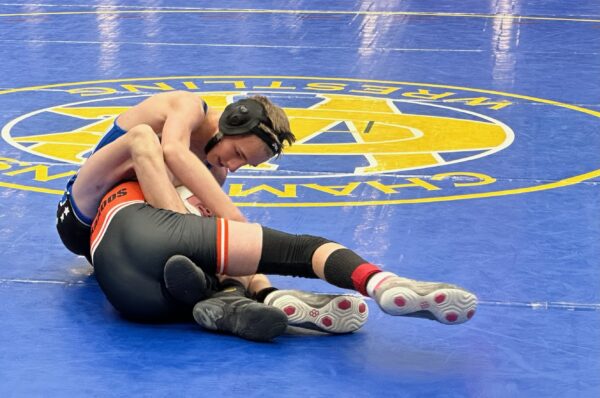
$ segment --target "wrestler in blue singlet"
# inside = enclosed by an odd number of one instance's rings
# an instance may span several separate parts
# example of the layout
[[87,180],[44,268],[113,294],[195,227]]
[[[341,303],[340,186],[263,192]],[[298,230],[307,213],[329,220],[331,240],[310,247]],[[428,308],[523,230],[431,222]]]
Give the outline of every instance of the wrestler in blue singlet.
[[[93,216],[91,218],[82,213],[78,207],[72,193],[72,187],[77,177],[76,173],[68,181],[63,195],[58,205],[57,214],[57,229],[63,243],[67,249],[76,254],[85,256],[90,262],[90,245],[89,241],[90,237],[90,227],[92,222]],[[88,158],[98,151],[102,148],[124,135],[127,131],[122,128],[117,124],[118,117],[110,128],[102,137],[91,153]],[[202,101],[205,114],[209,111],[206,102]],[[210,169],[210,165],[205,161],[205,165]]]

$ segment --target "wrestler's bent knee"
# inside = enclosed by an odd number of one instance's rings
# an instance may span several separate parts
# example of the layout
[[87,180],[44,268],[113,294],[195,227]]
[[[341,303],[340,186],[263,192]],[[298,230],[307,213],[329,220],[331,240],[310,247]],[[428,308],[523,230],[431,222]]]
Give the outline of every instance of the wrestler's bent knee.
[[154,130],[149,125],[141,124],[134,127],[127,132],[127,137],[130,142],[130,149],[133,155],[142,156],[162,156],[162,150],[160,142]]

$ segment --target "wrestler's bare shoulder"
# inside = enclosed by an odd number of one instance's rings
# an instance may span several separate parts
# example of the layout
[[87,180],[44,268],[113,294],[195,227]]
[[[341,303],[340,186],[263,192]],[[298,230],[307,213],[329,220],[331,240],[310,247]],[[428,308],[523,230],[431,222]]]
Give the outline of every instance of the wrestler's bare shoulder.
[[178,112],[192,118],[201,118],[203,114],[202,103],[202,99],[196,94],[185,91],[175,91],[163,93],[155,94],[129,109],[119,116],[119,124],[121,128],[128,130],[139,124],[149,124],[155,131],[160,132],[168,116],[178,113]]
[[179,90],[180,91],[175,91],[156,94],[148,98],[135,107],[145,111],[150,109],[157,112],[165,114],[181,109],[191,110],[202,109],[202,100],[200,96],[191,92]]

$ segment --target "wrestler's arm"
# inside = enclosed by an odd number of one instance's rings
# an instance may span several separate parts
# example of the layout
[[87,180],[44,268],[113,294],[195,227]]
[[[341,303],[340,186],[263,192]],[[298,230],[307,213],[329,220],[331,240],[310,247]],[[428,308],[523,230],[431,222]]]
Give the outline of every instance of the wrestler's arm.
[[247,221],[239,209],[235,206],[230,198],[224,193],[219,184],[211,172],[190,149],[190,141],[191,133],[205,117],[202,107],[201,99],[195,94],[182,92],[177,98],[166,118],[162,133],[161,143],[165,162],[176,178],[184,185],[199,199],[218,216],[237,221]]

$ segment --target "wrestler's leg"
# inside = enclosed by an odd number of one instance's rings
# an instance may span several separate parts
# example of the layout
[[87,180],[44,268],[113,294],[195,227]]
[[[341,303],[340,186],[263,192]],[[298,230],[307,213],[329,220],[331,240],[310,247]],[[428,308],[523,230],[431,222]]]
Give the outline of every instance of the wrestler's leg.
[[[261,225],[252,223],[243,223],[219,219],[222,223],[226,223],[228,251],[226,252],[227,262],[221,269],[216,269],[220,273],[235,276],[253,275],[259,272],[259,263],[262,257],[263,243],[263,228]],[[326,280],[324,274],[324,269],[325,263],[330,254],[343,246],[332,242],[328,242],[318,247],[312,256],[311,263],[299,268],[308,273],[313,273],[321,279]],[[289,235],[290,240],[294,235]],[[279,275],[285,275],[288,273],[283,273]]]
[[[265,295],[270,291],[276,290],[271,283],[267,276],[263,274],[255,274],[255,275],[243,277],[246,285],[248,291],[253,297],[257,297],[261,292]],[[265,298],[261,298],[263,299],[257,301],[263,302]]]
[[327,241],[321,238],[307,235],[297,236],[262,227],[259,225],[219,220],[227,225],[221,226],[221,247],[217,239],[218,260],[217,269],[229,275],[250,275],[258,273],[287,275],[320,278],[336,286],[357,291],[374,299],[384,312],[395,315],[424,317],[448,324],[458,324],[466,321],[474,315],[477,302],[476,296],[458,286],[442,283],[422,282],[400,277],[369,263],[352,251],[339,244]]
[[171,182],[163,159],[162,152],[156,133],[147,125],[138,125],[119,138],[103,147],[89,157],[80,169],[72,189],[72,195],[79,209],[85,216],[92,218],[96,214],[100,200],[107,191],[124,178],[135,177],[131,172],[133,168],[147,200],[152,202],[155,207],[169,208],[174,211],[186,212]]

